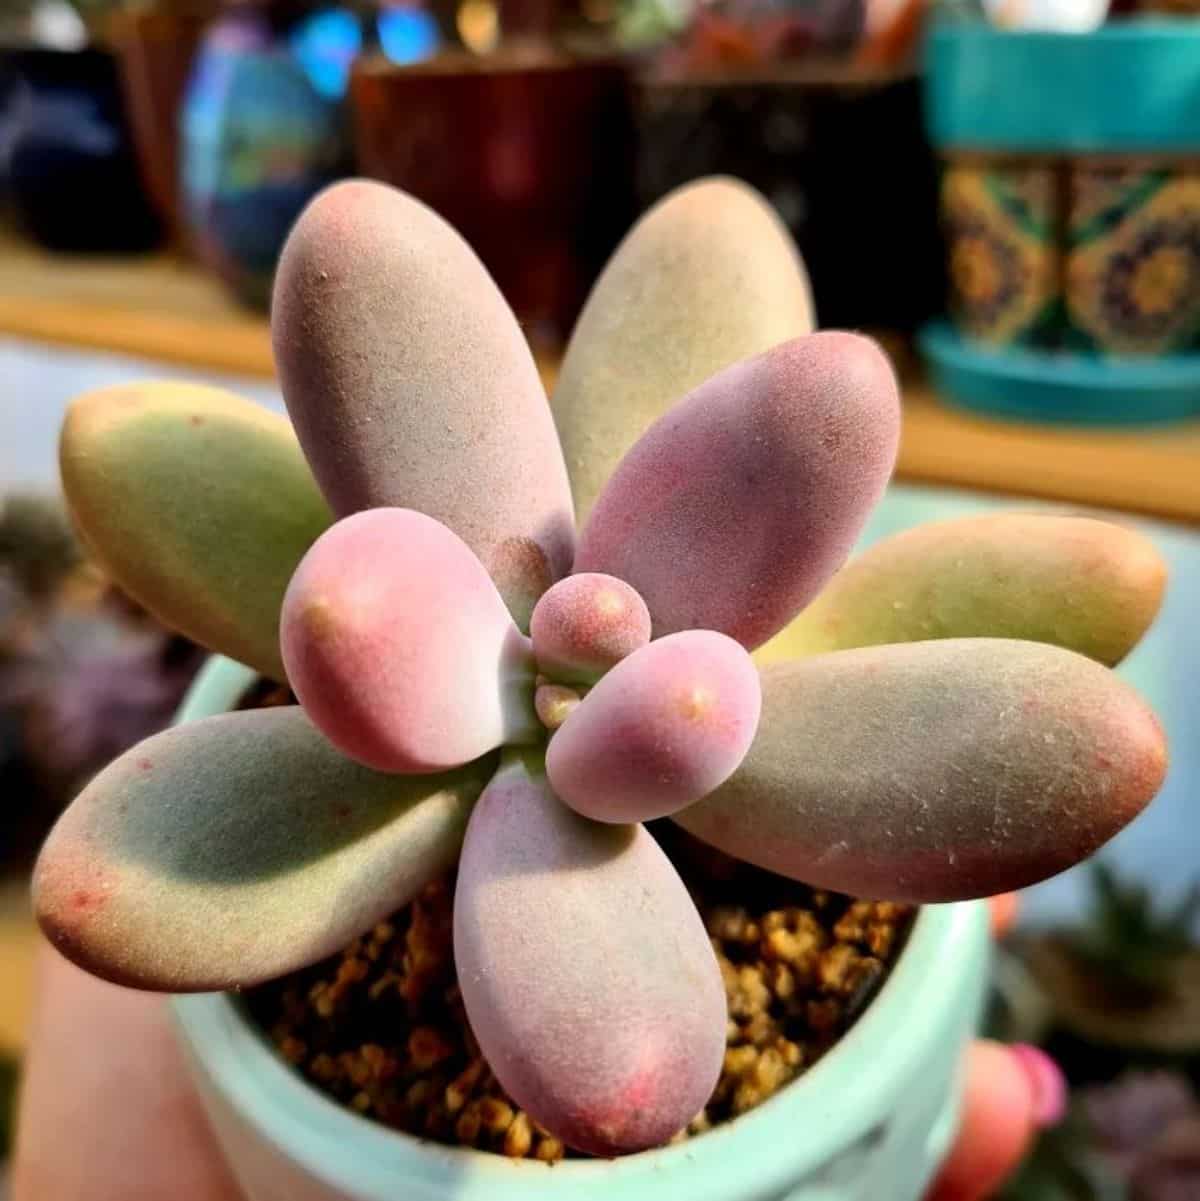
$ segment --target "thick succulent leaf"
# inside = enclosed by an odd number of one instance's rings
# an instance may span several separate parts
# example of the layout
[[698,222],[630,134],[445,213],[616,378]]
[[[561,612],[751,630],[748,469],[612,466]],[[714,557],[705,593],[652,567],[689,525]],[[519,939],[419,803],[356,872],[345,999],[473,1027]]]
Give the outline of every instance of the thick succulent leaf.
[[866,517],[882,493],[894,464],[899,438],[899,400],[895,378],[884,355],[869,339],[834,331],[796,339],[727,369],[703,384],[656,422],[625,457],[597,502],[580,539],[576,570],[608,573],[627,581],[645,598],[656,636],[688,628],[717,629],[752,649],[780,630],[820,589],[849,554]]
[[381,184],[351,180],[324,191],[300,217],[285,246],[276,279],[272,317],[273,342],[284,396],[317,479],[339,517],[369,507],[408,507],[438,519],[463,538],[486,566],[523,629],[538,595],[571,567],[574,527],[566,469],[538,372],[516,320],[475,254],[452,228],[417,200]]
[[571,338],[554,392],[553,408],[567,458],[578,517],[581,523],[621,458],[646,429],[683,395],[725,367],[813,329],[813,309],[807,274],[788,233],[764,199],[749,187],[732,179],[716,178],[694,182],[670,194],[643,217],[620,246],[594,288]]
[[357,513],[334,524],[306,554],[289,586],[282,609],[282,646],[290,683],[310,718],[344,753],[377,770],[410,773],[436,772],[464,764],[507,742],[531,741],[539,731],[533,707],[534,671],[529,639],[519,632],[490,577],[466,544],[443,524],[411,509],[381,508]]
[[757,739],[738,771],[714,794],[674,818],[690,832],[737,857],[814,885],[871,897],[925,902],[991,895],[1032,884],[1082,860],[1134,818],[1157,792],[1166,770],[1166,750],[1161,728],[1145,703],[1109,670],[1078,654],[1043,644],[999,639],[953,639],[843,651],[763,668],[763,710]]
[[814,602],[755,656],[762,663],[838,649],[939,638],[1002,637],[1052,643],[1113,666],[1138,643],[1158,612],[1166,580],[1166,564],[1148,539],[1126,527],[1089,518],[1012,512],[932,523],[886,538],[844,566]]
[[626,582],[597,572],[568,576],[545,593],[535,608],[529,625],[533,649],[540,671],[556,681],[593,683],[624,658],[650,641],[651,619],[644,601]]
[[285,418],[216,388],[181,382],[146,382],[106,388],[83,395],[69,409],[60,440],[61,473],[71,512],[89,549],[118,584],[163,622],[203,645],[249,665],[277,680],[284,679],[279,647],[279,610],[287,583],[302,555],[332,519]]
[[334,952],[412,897],[419,888],[454,862],[472,805],[495,765],[486,759],[443,776],[390,777],[361,768],[336,751],[296,706],[223,715],[185,724],[146,740],[99,773],[61,817],[43,849],[34,873],[34,901],[41,927],[60,951],[92,973],[127,986],[175,992],[212,990],[251,985],[306,965]]
[[668,815],[708,795],[731,775],[750,748],[758,724],[761,702],[759,676],[749,655],[741,645],[721,633],[693,629],[656,640],[617,664],[576,706],[551,741],[546,756],[547,776],[556,795],[585,817],[608,822],[642,821]]
[[717,1080],[724,1052],[726,1011],[722,981],[706,932],[681,880],[651,835],[641,826],[597,825],[571,812],[551,793],[542,774],[516,761],[500,770],[481,798],[470,822],[459,871],[454,914],[455,956],[467,1014],[484,1055],[500,1082],[531,1116],[573,1148],[599,1155],[621,1154],[665,1143],[705,1105]]

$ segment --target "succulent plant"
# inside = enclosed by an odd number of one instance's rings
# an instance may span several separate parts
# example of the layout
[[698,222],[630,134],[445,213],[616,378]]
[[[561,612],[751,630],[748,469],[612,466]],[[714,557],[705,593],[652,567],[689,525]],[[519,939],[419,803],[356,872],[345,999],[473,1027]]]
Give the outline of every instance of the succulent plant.
[[[0,500],[0,582],[15,590],[12,607],[16,607],[15,594],[17,590],[32,606],[44,606],[80,563],[80,551],[61,505],[52,499],[35,494],[17,492]],[[0,601],[0,621],[6,607]]]
[[1200,1191],[1200,1107],[1187,1077],[1174,1071],[1129,1071],[1110,1083],[1078,1090],[1066,1121],[1043,1133],[1017,1176],[1001,1194],[1012,1201],[1191,1201]]
[[1092,902],[1087,922],[1067,938],[1067,945],[1084,964],[1108,983],[1109,1003],[1114,991],[1128,1003],[1143,1004],[1171,993],[1174,970],[1181,959],[1197,950],[1200,942],[1195,933],[1200,912],[1200,884],[1195,884],[1175,903],[1159,909],[1150,888],[1144,882],[1120,877],[1111,866],[1099,861],[1092,868]]
[[[835,576],[893,470],[900,421],[896,382],[884,355],[865,337],[812,330],[804,270],[778,221],[747,187],[712,179],[672,194],[639,222],[596,285],[565,356],[551,409],[516,321],[467,244],[424,205],[377,183],[344,182],[315,199],[291,234],[277,277],[272,329],[283,391],[294,425],[209,387],[140,383],[79,398],[65,423],[60,457],[70,505],[91,547],[125,588],[169,625],[290,685],[301,704],[211,717],[153,737],[116,761],[83,791],[47,841],[35,873],[36,906],[48,937],[81,966],[120,984],[175,991],[239,988],[329,956],[458,861],[453,941],[468,1018],[497,1078],[528,1113],[575,1149],[625,1154],[667,1141],[704,1105],[721,1069],[726,1021],[716,958],[685,887],[642,820],[669,815],[703,840],[746,860],[823,887],[899,900],[942,901],[1022,886],[1082,859],[1140,811],[1160,786],[1166,750],[1154,715],[1108,668],[1136,643],[1157,609],[1164,571],[1151,546],[1123,529],[1083,519],[1012,517],[944,525],[915,545],[900,538]],[[760,666],[749,657],[808,607],[833,578],[837,650]]]
[[78,788],[117,754],[169,723],[201,662],[198,648],[161,628],[116,591],[83,558],[60,501],[17,492],[0,505],[0,797],[0,858],[5,869],[24,871],[55,818]]

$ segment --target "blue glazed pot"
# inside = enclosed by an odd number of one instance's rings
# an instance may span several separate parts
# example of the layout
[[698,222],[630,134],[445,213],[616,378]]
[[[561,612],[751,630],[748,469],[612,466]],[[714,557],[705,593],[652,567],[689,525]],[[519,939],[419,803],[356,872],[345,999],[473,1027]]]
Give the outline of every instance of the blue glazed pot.
[[[233,998],[223,993],[175,999],[177,1027],[213,1126],[249,1201],[881,1201],[917,1201],[949,1144],[957,1118],[959,1062],[980,1010],[989,942],[985,906],[975,903],[923,907],[902,954],[879,994],[836,1048],[797,1081],[748,1114],[683,1144],[611,1161],[567,1161],[552,1166],[434,1144],[389,1130],[329,1101],[276,1055]],[[199,676],[177,720],[196,720],[231,709],[256,677],[248,668],[214,658]]]
[[182,114],[182,187],[187,227],[199,256],[247,302],[263,306],[268,300],[276,262],[292,223],[315,193],[344,173],[350,156],[341,100],[318,91],[291,41],[262,12],[237,11],[217,21],[203,39],[185,97]]

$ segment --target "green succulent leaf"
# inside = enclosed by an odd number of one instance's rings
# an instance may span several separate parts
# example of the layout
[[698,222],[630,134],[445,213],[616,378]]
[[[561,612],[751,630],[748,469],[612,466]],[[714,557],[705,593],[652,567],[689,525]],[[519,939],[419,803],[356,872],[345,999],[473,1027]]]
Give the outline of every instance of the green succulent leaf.
[[1087,857],[1137,815],[1159,789],[1166,769],[1165,738],[1153,714],[1137,694],[1107,669],[1081,655],[1044,644],[1000,639],[950,639],[843,651],[762,668],[763,708],[756,740],[734,776],[706,799],[674,816],[689,832],[737,857],[820,887],[875,898],[932,902],[990,895],[1035,883]]
[[567,348],[552,403],[571,478],[577,517],[581,526],[616,465],[635,442],[675,401],[723,368],[813,330],[812,300],[806,272],[787,231],[767,203],[754,189],[729,178],[713,178],[695,182],[670,194],[642,218],[615,253],[590,295]]
[[112,387],[85,394],[73,402],[60,439],[61,473],[71,512],[88,547],[117,583],[164,623],[205,646],[247,664],[277,680],[285,679],[279,648],[279,615],[284,590],[299,559],[332,519],[286,419],[220,389],[190,383],[152,382]]
[[931,523],[884,539],[845,566],[811,605],[756,655],[760,663],[861,646],[960,637],[999,637],[1044,642],[1073,650],[1111,666],[1121,661],[1139,641],[1158,613],[1166,581],[1166,565],[1151,542],[1135,531],[1113,523],[1082,517],[1012,512]]
[[356,765],[336,751],[295,706],[222,715],[182,725],[142,742],[99,774],[61,817],[39,857],[33,884],[36,913],[47,936],[64,954],[92,973],[127,986],[174,992],[215,990],[254,984],[312,963],[334,952],[411,898],[427,882],[454,862],[472,806],[495,767],[495,755],[444,775],[387,776]]

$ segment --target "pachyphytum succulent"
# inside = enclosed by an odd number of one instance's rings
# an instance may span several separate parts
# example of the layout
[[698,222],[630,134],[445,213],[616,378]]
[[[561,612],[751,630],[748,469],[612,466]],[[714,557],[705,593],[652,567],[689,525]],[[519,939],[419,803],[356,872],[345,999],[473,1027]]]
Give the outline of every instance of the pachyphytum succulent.
[[1154,715],[1109,669],[1138,641],[1158,607],[1165,573],[1153,549],[1131,531],[1083,518],[1017,515],[949,523],[888,540],[837,574],[894,468],[900,403],[888,360],[867,338],[813,331],[806,275],[781,226],[756,194],[735,182],[711,179],[668,196],[635,227],[597,284],[566,353],[551,409],[517,323],[471,250],[422,204],[378,184],[351,181],[324,192],[299,220],[280,263],[273,310],[274,345],[291,423],[210,387],[140,383],[83,396],[66,419],[60,458],[70,506],[89,546],[121,584],[164,622],[292,687],[300,705],[216,716],[155,736],[116,761],[84,790],[47,841],[34,877],[39,920],[61,951],[101,977],[141,988],[180,991],[248,986],[331,955],[458,861],[454,948],[469,1021],[497,1078],[532,1116],[573,1148],[608,1156],[665,1143],[704,1105],[721,1071],[726,1003],[713,952],[687,891],[642,820],[670,815],[700,839],[757,865],[827,888],[897,900],[944,901],[1024,886],[1084,858],[1141,810],[1162,782],[1166,750]]

